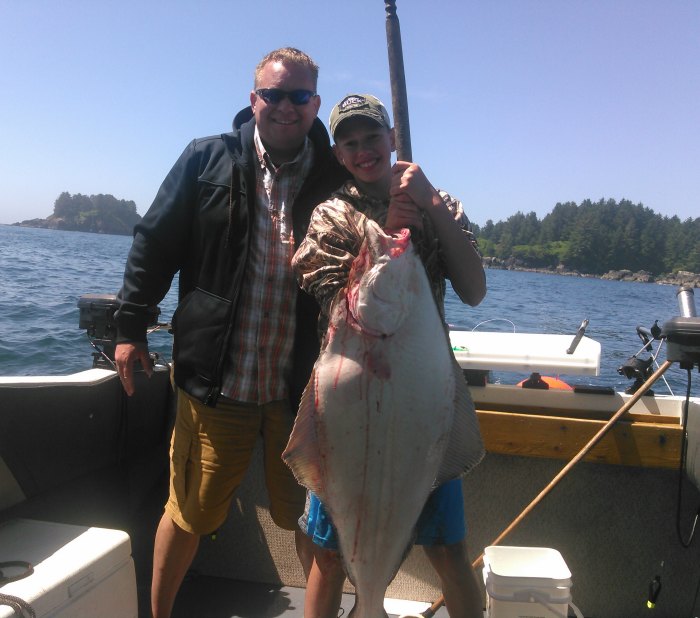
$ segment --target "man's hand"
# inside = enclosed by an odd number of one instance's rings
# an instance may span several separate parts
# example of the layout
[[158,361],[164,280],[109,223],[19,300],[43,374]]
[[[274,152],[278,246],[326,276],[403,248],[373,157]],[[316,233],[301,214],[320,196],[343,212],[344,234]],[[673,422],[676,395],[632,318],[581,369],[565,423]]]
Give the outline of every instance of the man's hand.
[[136,360],[140,362],[149,378],[152,374],[152,366],[147,344],[145,343],[122,343],[116,345],[115,352],[115,362],[118,374],[124,389],[128,396],[132,396],[135,390],[133,375],[133,367]]

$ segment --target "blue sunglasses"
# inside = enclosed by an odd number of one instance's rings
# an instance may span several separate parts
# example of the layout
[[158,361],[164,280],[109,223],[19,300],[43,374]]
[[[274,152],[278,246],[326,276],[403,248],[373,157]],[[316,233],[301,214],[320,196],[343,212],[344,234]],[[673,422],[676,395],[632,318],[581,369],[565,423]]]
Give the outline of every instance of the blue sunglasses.
[[256,95],[263,99],[265,103],[274,105],[280,103],[284,98],[288,98],[293,105],[305,105],[310,101],[312,97],[317,96],[315,92],[304,89],[298,89],[290,91],[286,91],[278,88],[264,88],[255,90]]

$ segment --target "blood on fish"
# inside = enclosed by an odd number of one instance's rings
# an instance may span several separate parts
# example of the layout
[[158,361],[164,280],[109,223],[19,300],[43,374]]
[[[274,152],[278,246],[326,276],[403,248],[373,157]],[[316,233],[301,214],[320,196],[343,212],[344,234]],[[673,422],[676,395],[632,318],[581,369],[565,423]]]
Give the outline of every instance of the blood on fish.
[[338,364],[336,375],[334,381],[334,388],[338,388],[337,387],[342,375],[343,359],[342,357],[340,361]]
[[369,371],[377,378],[381,380],[389,380],[391,377],[391,366],[382,350],[376,347],[372,347],[366,356],[366,361],[365,368]]

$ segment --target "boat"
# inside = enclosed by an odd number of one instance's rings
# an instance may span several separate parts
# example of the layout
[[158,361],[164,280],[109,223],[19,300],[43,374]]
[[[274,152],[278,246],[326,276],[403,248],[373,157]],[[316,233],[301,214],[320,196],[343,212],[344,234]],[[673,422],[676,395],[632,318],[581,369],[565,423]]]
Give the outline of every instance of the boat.
[[[643,394],[667,363],[629,394],[593,385],[562,389],[489,382],[492,370],[539,374],[597,376],[600,370],[600,344],[580,332],[575,337],[547,334],[451,332],[452,346],[472,391],[487,452],[485,460],[463,479],[470,554],[475,558],[488,547],[554,548],[563,556],[571,574],[571,594],[581,614],[591,618],[629,618],[653,613],[656,618],[696,615],[699,574],[697,552],[687,548],[700,486],[700,397]],[[136,394],[128,398],[107,359],[114,346],[110,299],[83,298],[80,322],[101,345],[90,369],[67,376],[0,377],[0,616],[129,617],[150,615],[149,594],[153,539],[167,494],[169,437],[175,411],[168,364],[156,364],[152,377],[136,373]],[[175,603],[174,618],[303,616],[304,577],[294,551],[293,534],[272,524],[262,480],[262,455],[259,449],[223,527],[203,542]],[[386,609],[390,615],[444,617],[437,578],[421,551],[413,548],[387,591]],[[403,63],[395,3],[387,0],[387,38],[399,159],[411,160]],[[700,336],[697,318],[686,316],[690,322],[672,324],[665,336],[671,361],[694,368],[700,361]],[[342,607],[347,612],[352,606],[352,588],[347,584]],[[544,615],[540,604],[532,602],[533,615]]]
[[[471,386],[487,451],[484,461],[463,480],[471,557],[477,557],[617,412],[628,407],[610,430],[499,545],[554,548],[562,554],[572,574],[572,598],[584,616],[627,618],[644,614],[654,582],[661,584],[653,615],[671,618],[691,614],[699,572],[696,551],[686,549],[678,536],[688,535],[697,499],[700,439],[700,398],[657,394],[625,393],[592,386],[577,386],[570,390],[531,388],[488,381],[489,371],[510,371],[595,377],[599,373],[601,344],[586,336],[450,331],[454,352]],[[167,363],[157,364],[151,378],[140,372],[135,396],[128,398],[103,353],[109,344],[93,357],[93,367],[75,374],[55,377],[0,377],[0,538],[35,522],[50,522],[47,537],[61,536],[66,525],[76,530],[69,542],[91,530],[124,530],[133,564],[135,599],[124,614],[113,605],[102,606],[99,616],[149,615],[149,588],[153,537],[167,492],[168,440],[173,418],[173,396]],[[262,478],[262,459],[259,451],[224,525],[212,538],[205,538],[176,602],[174,616],[302,616],[304,579],[294,551],[292,535],[271,523]],[[421,551],[413,548],[386,594],[390,615],[424,615],[441,595],[436,577]],[[110,298],[88,297],[81,299],[81,325],[109,343]],[[58,540],[36,554],[7,556],[0,542],[0,561],[34,561],[34,570],[56,555]],[[74,575],[82,584],[67,580],[61,585],[80,599],[99,584],[81,572]],[[693,367],[700,354],[697,338],[680,339],[681,360]],[[65,592],[61,613],[41,612],[43,598],[29,599],[38,615],[74,616],[70,607],[76,600]],[[10,594],[31,577],[0,585],[0,594]],[[685,418],[689,437],[688,459],[682,459]],[[352,587],[347,585],[343,608],[352,608]],[[11,608],[0,606],[0,617],[13,616]],[[444,607],[434,615],[447,616]]]

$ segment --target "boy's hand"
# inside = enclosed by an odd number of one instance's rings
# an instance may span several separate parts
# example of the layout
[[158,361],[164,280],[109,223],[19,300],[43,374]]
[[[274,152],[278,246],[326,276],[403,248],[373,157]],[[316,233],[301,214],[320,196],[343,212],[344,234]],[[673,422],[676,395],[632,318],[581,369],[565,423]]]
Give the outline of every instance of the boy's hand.
[[421,211],[408,194],[399,194],[390,198],[385,227],[387,231],[405,228],[411,228],[415,230],[422,230],[422,216]]
[[416,206],[422,209],[429,209],[434,203],[435,196],[439,199],[439,195],[425,175],[419,165],[413,163],[401,161],[397,161],[392,168],[392,178],[390,192],[391,199],[407,196],[414,202]]

